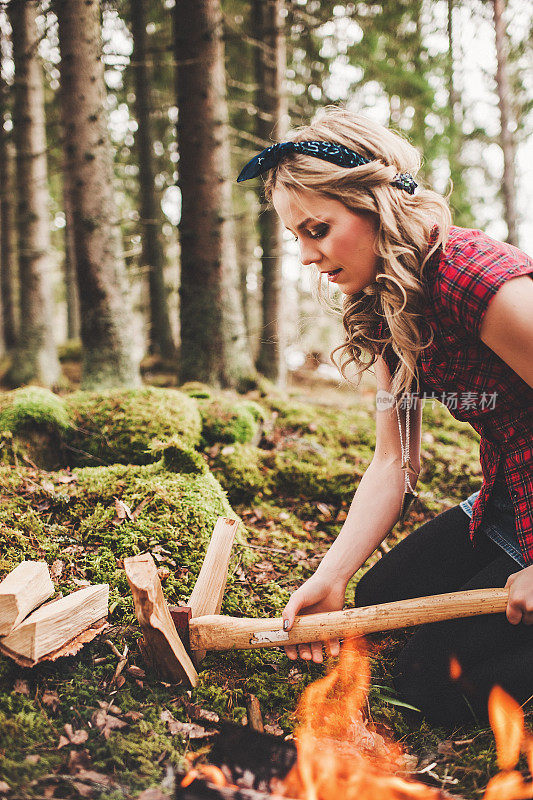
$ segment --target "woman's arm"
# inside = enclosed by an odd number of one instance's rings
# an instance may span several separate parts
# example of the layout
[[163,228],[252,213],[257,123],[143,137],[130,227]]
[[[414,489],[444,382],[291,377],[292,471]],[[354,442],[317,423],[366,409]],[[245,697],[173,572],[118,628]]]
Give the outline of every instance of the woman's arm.
[[524,275],[509,280],[501,286],[490,303],[484,315],[480,331],[480,339],[514,370],[533,389],[533,281],[530,276]]
[[[289,630],[296,614],[339,609],[343,606],[346,586],[349,580],[387,535],[399,519],[404,491],[404,474],[401,468],[402,456],[395,406],[384,408],[381,404],[376,413],[376,446],[373,459],[363,476],[355,494],[345,522],[337,538],[321,562],[314,575],[293,594],[283,612]],[[410,475],[412,487],[416,484],[420,465],[421,404],[411,411],[411,432],[410,441],[411,461],[415,470]],[[299,653],[302,658],[320,662],[322,658],[322,643],[285,648],[289,658],[296,658]],[[380,358],[376,368],[378,391],[388,392],[390,388],[390,373],[385,363]],[[338,642],[331,642],[330,651],[334,656],[338,651]],[[405,412],[401,411],[400,416],[405,430]]]
[[[395,406],[386,407],[386,395],[389,391],[391,380],[390,372],[385,362],[380,357],[375,366],[378,394],[383,399],[376,410],[376,445],[373,459],[365,472],[353,499],[347,518],[337,538],[317,569],[318,575],[347,582],[386,537],[399,519],[404,493],[404,473],[402,469],[402,453]],[[419,402],[410,412],[410,460],[414,470],[408,474],[414,489],[420,470],[420,447],[422,408]],[[405,437],[405,411],[400,409],[400,417],[403,433]]]

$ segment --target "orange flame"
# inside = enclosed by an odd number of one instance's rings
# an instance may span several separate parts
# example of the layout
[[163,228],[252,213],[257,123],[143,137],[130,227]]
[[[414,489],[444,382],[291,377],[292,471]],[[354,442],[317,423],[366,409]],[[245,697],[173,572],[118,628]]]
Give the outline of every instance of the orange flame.
[[[360,642],[349,640],[344,643],[338,665],[325,677],[311,684],[301,696],[297,712],[300,722],[295,734],[298,754],[297,762],[283,783],[276,783],[274,799],[282,800],[281,796],[306,800],[436,800],[443,796],[440,791],[408,778],[405,758],[399,745],[385,739],[371,727],[363,714],[370,682],[369,661]],[[500,772],[489,781],[482,800],[522,800],[533,798],[533,782],[525,780],[515,768],[522,748],[528,760],[529,770],[533,776],[533,736],[524,733],[524,715],[519,704],[496,685],[489,696],[489,717],[495,738]],[[232,786],[218,767],[201,764],[195,766],[184,778],[181,785],[186,787],[197,778],[203,778],[218,786]],[[461,674],[461,666],[453,658],[450,664],[451,678],[458,667],[457,679]]]
[[457,680],[461,677],[462,673],[462,668],[459,662],[455,656],[451,656],[450,661],[450,678],[453,680]]
[[367,725],[363,715],[370,680],[368,658],[353,639],[344,643],[338,666],[328,675],[309,686],[302,695],[297,713],[301,722],[295,733],[298,753],[297,763],[285,781],[284,792],[286,796],[314,800],[372,800],[378,797],[388,800],[432,800],[439,796],[439,792],[394,773],[405,772],[400,746],[386,740]]
[[494,733],[496,744],[499,765],[501,770],[511,770],[517,763],[519,758],[524,728],[524,715],[520,705],[500,687],[496,685],[491,691],[488,703],[489,720]]

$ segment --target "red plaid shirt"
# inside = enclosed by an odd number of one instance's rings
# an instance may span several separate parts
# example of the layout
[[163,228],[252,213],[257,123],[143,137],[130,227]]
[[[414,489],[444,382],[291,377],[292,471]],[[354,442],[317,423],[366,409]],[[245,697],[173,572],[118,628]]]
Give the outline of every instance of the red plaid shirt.
[[[500,462],[514,506],[517,538],[527,564],[533,563],[533,389],[479,339],[482,319],[490,301],[505,281],[514,277],[533,273],[533,261],[520,250],[492,239],[483,232],[452,227],[444,249],[439,248],[424,267],[423,277],[426,288],[427,305],[422,315],[432,329],[434,337],[432,344],[421,352],[417,363],[421,392],[441,400],[456,419],[469,422],[480,435],[480,458],[483,476],[481,491],[474,505],[469,534],[473,540],[482,523]],[[392,374],[398,362],[391,348],[387,347],[383,355]],[[389,329],[381,322],[380,329],[386,336]]]

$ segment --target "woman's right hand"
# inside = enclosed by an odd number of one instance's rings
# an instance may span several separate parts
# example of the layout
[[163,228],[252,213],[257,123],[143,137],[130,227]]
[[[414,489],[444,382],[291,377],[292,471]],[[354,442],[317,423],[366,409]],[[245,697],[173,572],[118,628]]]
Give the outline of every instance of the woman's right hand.
[[[346,587],[346,583],[333,581],[316,573],[292,594],[282,613],[285,631],[291,629],[296,615],[302,615],[339,610],[343,609]],[[284,648],[287,655],[291,660],[295,660],[298,656],[305,660],[312,660],[316,663],[321,663],[323,659],[322,645],[327,644],[330,655],[337,656],[340,650],[340,644],[338,639],[334,639],[327,642],[314,642],[307,644],[288,646]]]

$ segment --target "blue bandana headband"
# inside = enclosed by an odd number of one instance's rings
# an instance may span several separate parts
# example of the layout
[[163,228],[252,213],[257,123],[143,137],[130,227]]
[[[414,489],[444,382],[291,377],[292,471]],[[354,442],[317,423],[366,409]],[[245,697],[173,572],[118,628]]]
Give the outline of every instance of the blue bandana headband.
[[[270,146],[255,156],[246,164],[237,178],[238,183],[258,176],[268,171],[278,165],[284,156],[293,153],[299,153],[315,157],[335,164],[342,167],[351,168],[358,167],[376,160],[365,157],[340,144],[324,141],[305,141],[299,142],[287,141]],[[413,195],[417,184],[410,173],[399,173],[392,179],[391,184],[405,191],[409,194]]]

